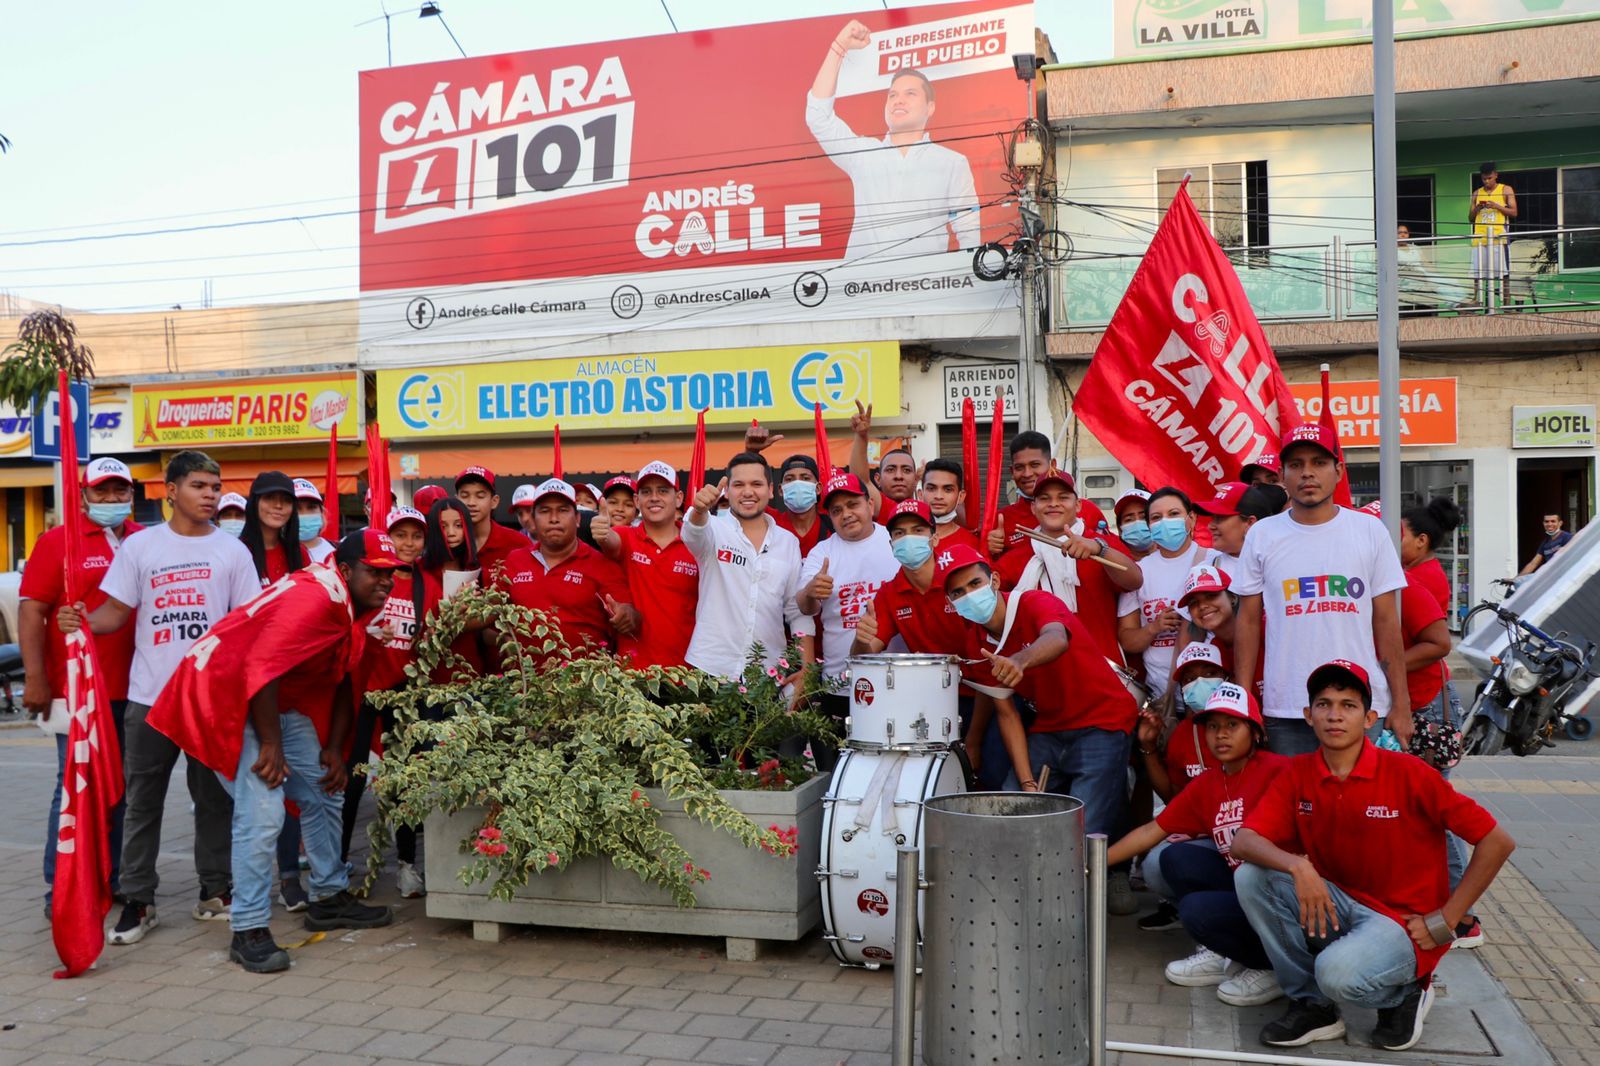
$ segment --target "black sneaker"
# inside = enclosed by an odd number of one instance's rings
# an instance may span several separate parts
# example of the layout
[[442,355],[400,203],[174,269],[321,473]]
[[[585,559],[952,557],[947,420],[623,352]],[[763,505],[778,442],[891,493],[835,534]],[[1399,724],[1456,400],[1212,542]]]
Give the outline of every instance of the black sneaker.
[[1292,1001],[1284,1016],[1264,1026],[1259,1037],[1264,1044],[1283,1047],[1301,1046],[1312,1042],[1339,1038],[1345,1034],[1345,1024],[1337,1007],[1332,1004],[1316,1004],[1310,1001]]
[[373,906],[361,903],[348,890],[342,890],[335,895],[321,900],[311,900],[305,921],[306,928],[315,931],[330,930],[340,928],[375,928],[390,925],[393,919],[392,910],[386,906]]
[[1178,912],[1175,906],[1164,900],[1160,900],[1155,911],[1140,918],[1137,922],[1138,928],[1145,931],[1163,931],[1181,928],[1181,923]]
[[229,953],[230,959],[240,964],[248,973],[273,973],[289,969],[291,964],[288,952],[276,943],[269,929],[264,927],[233,932]]
[[159,924],[155,905],[129,900],[124,905],[117,923],[107,937],[108,942],[115,945],[127,945],[136,943],[144,937],[147,932]]
[[1412,985],[1399,1006],[1379,1010],[1377,1023],[1372,1038],[1374,1045],[1385,1050],[1400,1051],[1412,1048],[1419,1040],[1433,1000],[1430,977]]

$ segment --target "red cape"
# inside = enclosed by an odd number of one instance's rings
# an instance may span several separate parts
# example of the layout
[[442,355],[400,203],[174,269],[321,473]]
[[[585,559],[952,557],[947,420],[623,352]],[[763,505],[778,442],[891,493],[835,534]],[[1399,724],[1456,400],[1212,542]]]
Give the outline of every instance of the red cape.
[[[245,605],[232,611],[190,648],[148,715],[147,723],[173,740],[184,752],[232,780],[237,770],[250,699],[266,685],[307,663],[326,671],[326,678],[295,678],[297,691],[306,689],[305,681],[323,685],[329,694],[349,671],[354,621],[348,590],[336,569],[314,565],[284,577]],[[327,742],[326,704],[317,731]]]

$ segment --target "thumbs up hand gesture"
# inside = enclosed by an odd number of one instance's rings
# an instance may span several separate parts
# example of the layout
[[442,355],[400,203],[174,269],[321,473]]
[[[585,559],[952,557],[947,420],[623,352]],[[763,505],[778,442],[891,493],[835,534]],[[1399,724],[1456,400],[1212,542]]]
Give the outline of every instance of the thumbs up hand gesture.
[[834,582],[829,573],[830,560],[825,559],[820,569],[807,586],[807,592],[810,597],[820,602],[831,597],[834,587]]
[[715,506],[728,484],[728,479],[725,475],[717,486],[705,485],[696,491],[693,503],[694,508],[704,512],[710,512]]
[[981,654],[990,662],[992,674],[999,685],[1009,688],[1014,688],[1023,681],[1024,671],[1013,658],[997,655],[987,649],[982,649]]
[[590,535],[596,544],[603,543],[611,532],[611,523],[608,513],[602,509],[595,513],[590,523]]
[[870,647],[878,641],[878,621],[876,617],[875,603],[869,603],[863,614],[856,620],[855,629],[855,641],[861,645]]

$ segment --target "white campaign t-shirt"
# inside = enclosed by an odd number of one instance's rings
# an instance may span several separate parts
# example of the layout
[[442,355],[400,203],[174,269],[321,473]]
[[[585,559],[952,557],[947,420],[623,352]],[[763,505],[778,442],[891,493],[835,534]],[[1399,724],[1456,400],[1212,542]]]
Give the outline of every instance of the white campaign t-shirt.
[[[1119,617],[1138,612],[1140,625],[1147,625],[1166,609],[1176,609],[1190,571],[1204,556],[1192,544],[1177,556],[1170,558],[1156,550],[1138,561],[1144,580],[1139,590],[1120,593],[1117,609]],[[1147,684],[1155,698],[1161,698],[1169,684],[1181,627],[1158,635],[1143,654]]]
[[1264,715],[1299,719],[1307,702],[1306,680],[1317,666],[1339,657],[1365,667],[1372,683],[1374,709],[1384,715],[1391,705],[1387,680],[1378,663],[1373,634],[1373,597],[1400,590],[1406,583],[1397,552],[1379,518],[1343,507],[1331,521],[1316,526],[1297,523],[1289,511],[1256,522],[1248,532],[1233,587],[1240,595],[1262,594],[1265,638]]
[[800,587],[805,588],[827,562],[834,583],[832,595],[822,603],[820,615],[822,627],[821,648],[825,676],[836,679],[844,672],[853,640],[856,622],[872,603],[879,588],[894,577],[900,568],[893,555],[887,530],[882,525],[874,525],[871,535],[859,541],[848,541],[838,535],[820,541],[806,557],[801,568]]
[[206,536],[180,536],[164,524],[137,531],[126,540],[103,579],[101,589],[107,595],[133,608],[136,616],[135,647],[129,682],[129,701],[152,705],[192,644],[233,609],[249,601],[262,591],[250,552],[238,539],[214,527]]

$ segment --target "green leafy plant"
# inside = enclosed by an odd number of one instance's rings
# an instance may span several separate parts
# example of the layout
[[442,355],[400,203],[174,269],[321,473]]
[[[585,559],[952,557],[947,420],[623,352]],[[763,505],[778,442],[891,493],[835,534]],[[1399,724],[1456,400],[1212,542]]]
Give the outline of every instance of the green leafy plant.
[[88,381],[95,376],[92,350],[78,342],[76,327],[72,321],[57,311],[41,309],[22,318],[18,328],[18,340],[4,348],[0,369],[0,401],[9,404],[18,414],[28,411],[41,393],[56,386],[59,372],[64,368],[74,381]]
[[[760,671],[727,685],[689,668],[632,669],[611,655],[574,656],[544,615],[513,604],[500,590],[465,589],[449,600],[427,621],[405,688],[369,697],[395,713],[395,729],[385,737],[383,758],[369,770],[379,804],[372,827],[367,885],[375,880],[395,825],[420,825],[429,813],[483,808],[485,822],[459,846],[474,859],[460,872],[463,883],[489,882],[489,896],[507,901],[534,875],[589,855],[606,855],[616,866],[666,890],[680,907],[694,905],[694,886],[711,877],[660,824],[644,789],[658,787],[692,817],[782,858],[795,852],[793,832],[776,827],[762,829],[726,802],[716,789],[726,775],[760,788],[763,762],[779,736],[830,725],[812,711],[787,712],[775,678]],[[477,624],[500,654],[501,672],[440,685],[428,682],[436,667],[454,661],[450,645],[468,624]],[[796,759],[783,776],[808,773]],[[816,735],[832,741],[831,728]]]

